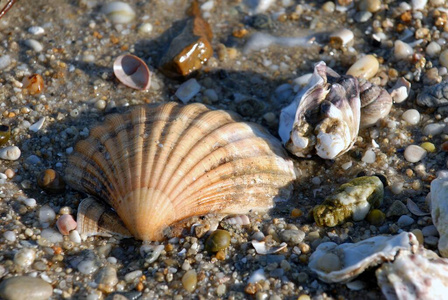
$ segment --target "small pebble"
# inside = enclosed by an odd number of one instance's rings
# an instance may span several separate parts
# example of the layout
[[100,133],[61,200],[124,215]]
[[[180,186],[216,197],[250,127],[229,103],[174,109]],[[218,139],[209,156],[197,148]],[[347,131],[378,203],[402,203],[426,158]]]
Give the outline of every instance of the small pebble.
[[36,257],[36,251],[30,248],[24,248],[20,250],[14,255],[14,263],[19,266],[24,268],[28,267],[32,265]]
[[7,240],[11,242],[14,242],[16,239],[16,234],[12,231],[6,231],[3,233],[3,237]]
[[140,25],[138,29],[139,33],[147,34],[151,32],[152,32],[153,28],[153,25],[149,23],[144,23]]
[[378,209],[373,209],[367,214],[366,219],[369,223],[375,226],[381,226],[384,222],[386,218],[385,214],[380,210]]
[[444,130],[446,126],[446,124],[442,123],[429,123],[431,124],[427,124],[423,129],[423,134],[427,136],[435,136],[441,134]]
[[11,130],[10,126],[4,125],[0,125],[0,146],[2,146],[6,144],[9,140],[11,136]]
[[70,241],[71,241],[78,244],[81,243],[82,240],[80,235],[78,231],[77,230],[73,230],[69,233],[69,237]]
[[[29,76],[25,76],[22,81],[22,85],[23,91],[24,91],[31,95],[36,95],[42,93],[44,89],[44,81],[43,77],[39,74],[34,74]],[[42,122],[42,125],[45,120],[45,118],[43,121],[39,120],[39,122]]]
[[360,11],[356,13],[354,17],[355,21],[359,23],[364,23],[368,21],[372,16],[372,13],[368,11]]
[[78,271],[85,275],[95,273],[98,268],[98,267],[95,261],[90,259],[88,259],[80,262],[77,266]]
[[431,57],[434,57],[440,54],[441,48],[441,47],[437,42],[433,41],[426,46],[426,54]]
[[379,63],[375,56],[371,55],[367,55],[361,58],[352,65],[347,72],[347,74],[356,77],[367,79],[367,80],[375,76],[378,71],[379,67]]
[[436,247],[438,244],[439,238],[434,236],[428,236],[424,238],[424,243],[431,247]]
[[25,162],[28,164],[32,165],[36,165],[41,163],[41,159],[37,156],[33,154],[26,158]]
[[4,55],[0,56],[0,70],[6,69],[11,63],[12,61],[10,56],[8,55]]
[[425,7],[427,3],[427,0],[413,0],[411,1],[413,10],[423,10]]
[[406,215],[402,215],[398,220],[397,223],[397,225],[401,228],[408,226],[414,223],[415,222],[413,218]]
[[53,293],[53,289],[51,285],[45,281],[39,278],[24,276],[18,276],[3,280],[0,284],[0,298],[7,300],[45,300],[50,298]]
[[41,233],[41,237],[48,241],[52,243],[58,243],[63,242],[63,237],[60,233],[55,230],[51,228],[45,228],[47,229],[43,229]]
[[335,254],[329,252],[324,254],[317,263],[317,268],[327,273],[334,271],[340,270],[342,266],[339,257]]
[[404,154],[404,158],[409,162],[414,163],[420,161],[426,156],[427,152],[425,149],[417,145],[410,145],[405,149]]
[[124,2],[116,1],[117,2],[112,2],[104,4],[101,9],[101,13],[105,14],[107,18],[111,22],[115,24],[123,24],[131,22],[135,17],[136,14],[130,5]]
[[102,100],[99,100],[95,102],[95,108],[99,110],[103,110],[105,109],[107,104],[106,101]]
[[419,123],[420,119],[420,113],[415,109],[408,109],[410,110],[406,110],[402,115],[402,119],[411,125],[415,125]]
[[43,47],[41,43],[36,40],[32,39],[27,39],[29,40],[25,40],[24,44],[28,47],[36,52],[41,52],[43,49]]
[[231,237],[229,232],[225,230],[218,229],[213,232],[212,233],[208,238],[205,243],[205,249],[210,252],[217,252],[217,251],[226,249],[230,244],[230,241]]
[[27,207],[33,208],[37,206],[37,203],[35,199],[33,198],[25,198],[21,200]]
[[374,13],[380,10],[382,5],[381,0],[361,0],[358,7],[359,7],[360,10],[368,11],[372,13]]
[[54,210],[48,205],[45,205],[41,207],[39,211],[39,222],[42,224],[47,223],[51,223],[55,220],[56,214]]
[[47,169],[43,171],[37,176],[37,183],[40,188],[46,192],[50,194],[57,194],[61,193],[65,191],[65,182],[58,172],[52,169]]
[[404,183],[405,182],[399,181],[395,182],[390,186],[390,188],[391,192],[396,195],[400,194],[403,191]]
[[416,237],[420,245],[423,245],[424,241],[424,238],[421,230],[419,229],[415,229],[411,231]]
[[61,234],[65,235],[69,235],[70,231],[74,230],[77,226],[77,222],[74,219],[72,215],[68,214],[64,214],[59,217],[56,223],[58,229]]
[[128,283],[129,283],[133,281],[137,278],[141,277],[143,273],[142,272],[141,270],[137,270],[135,271],[130,272],[126,274],[125,273],[124,280]]
[[430,153],[434,153],[436,150],[435,145],[433,143],[429,142],[425,142],[420,145],[420,146],[428,152]]
[[301,242],[302,242],[305,237],[305,233],[303,231],[299,230],[294,230],[290,229],[292,230],[285,230],[280,233],[280,237],[283,242],[289,242],[293,244],[297,244]]
[[21,153],[20,149],[16,146],[10,146],[0,149],[0,158],[6,160],[18,160],[20,157]]
[[45,121],[45,117],[42,117],[39,121],[30,126],[29,129],[30,130],[34,132],[37,132],[42,128]]
[[442,51],[439,56],[439,61],[442,66],[448,68],[448,49],[447,49],[443,51]]
[[191,293],[196,289],[197,281],[197,274],[195,270],[193,269],[188,271],[183,275],[182,280],[182,284],[185,290]]
[[437,229],[434,225],[430,225],[422,228],[421,231],[424,237],[429,236],[438,236],[439,234]]
[[371,149],[368,149],[363,156],[362,159],[363,162],[370,164],[374,163],[376,160],[376,156],[375,152]]
[[110,266],[106,266],[101,268],[96,276],[95,281],[99,286],[103,292],[110,293],[118,282],[117,272],[114,268]]
[[28,28],[28,32],[34,35],[41,35],[45,33],[45,32],[44,28],[43,28],[39,26],[32,26]]
[[394,44],[394,55],[397,60],[405,60],[410,58],[414,52],[413,48],[410,45],[399,40],[396,40]]
[[200,91],[201,87],[197,81],[193,78],[191,78],[179,86],[179,87],[175,94],[181,101],[185,104],[193,98]]
[[399,216],[405,215],[405,214],[409,213],[409,211],[405,204],[399,200],[395,200],[389,208],[386,213],[386,217]]

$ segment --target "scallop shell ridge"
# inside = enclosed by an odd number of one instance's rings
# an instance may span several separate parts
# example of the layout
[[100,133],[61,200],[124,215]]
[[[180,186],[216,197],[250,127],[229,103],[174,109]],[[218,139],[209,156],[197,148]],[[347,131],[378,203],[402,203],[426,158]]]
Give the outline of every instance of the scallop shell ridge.
[[273,198],[278,197],[288,197],[291,190],[291,182],[296,178],[292,163],[288,158],[280,142],[259,125],[239,121],[237,116],[230,112],[218,110],[212,110],[201,104],[192,104],[184,106],[172,102],[155,106],[139,106],[126,113],[107,116],[104,123],[93,128],[88,138],[77,143],[73,155],[70,156],[66,173],[66,181],[74,188],[103,200],[115,210],[134,237],[143,240],[159,240],[163,238],[163,232],[167,227],[190,217],[211,213],[240,214],[255,210],[266,210],[273,206]]

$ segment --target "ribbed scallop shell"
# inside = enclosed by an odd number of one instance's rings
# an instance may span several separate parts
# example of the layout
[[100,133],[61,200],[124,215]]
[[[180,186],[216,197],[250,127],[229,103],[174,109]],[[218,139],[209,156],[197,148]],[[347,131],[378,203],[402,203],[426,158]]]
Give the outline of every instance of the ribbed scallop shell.
[[210,213],[229,214],[243,214],[250,211],[266,210],[273,206],[274,197],[289,196],[291,182],[295,177],[294,169],[279,141],[257,124],[239,122],[237,116],[229,112],[218,110],[212,110],[201,104],[194,104],[183,106],[172,102],[155,106],[137,106],[127,113],[108,116],[103,124],[91,129],[89,137],[77,143],[73,155],[70,156],[66,173],[66,181],[74,188],[103,200],[115,210],[134,237],[143,240],[159,240],[163,238],[163,232],[167,227],[187,218]]

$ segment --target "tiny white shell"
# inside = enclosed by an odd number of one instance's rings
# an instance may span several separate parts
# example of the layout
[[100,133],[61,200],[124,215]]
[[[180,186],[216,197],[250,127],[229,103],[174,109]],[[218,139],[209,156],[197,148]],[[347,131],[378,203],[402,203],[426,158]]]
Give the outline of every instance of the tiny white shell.
[[411,83],[404,78],[403,77],[399,78],[393,88],[389,90],[389,92],[392,98],[395,103],[400,103],[404,101],[408,98],[410,91],[411,87]]
[[287,246],[288,245],[284,242],[282,243],[278,246],[274,246],[270,247],[266,245],[265,241],[258,241],[254,240],[251,242],[257,253],[263,255],[273,254],[278,252],[286,248]]
[[114,73],[118,80],[125,85],[131,88],[142,90],[146,90],[149,89],[151,82],[151,74],[145,62],[136,56],[130,54],[126,54],[120,56],[115,60],[113,65]]

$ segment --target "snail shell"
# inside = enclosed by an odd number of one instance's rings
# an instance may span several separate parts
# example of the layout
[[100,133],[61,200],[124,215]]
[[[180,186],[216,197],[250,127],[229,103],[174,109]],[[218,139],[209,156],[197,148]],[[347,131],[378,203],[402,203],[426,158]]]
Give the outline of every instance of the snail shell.
[[104,201],[113,208],[131,234],[137,239],[154,241],[163,239],[165,230],[188,218],[211,213],[224,214],[243,214],[252,211],[265,211],[273,206],[273,200],[289,197],[292,182],[296,177],[292,163],[278,140],[257,124],[241,122],[235,114],[219,110],[212,110],[198,103],[184,106],[172,102],[161,105],[138,106],[124,114],[108,115],[104,123],[92,129],[88,138],[77,143],[74,152],[69,158],[66,174],[66,182],[74,188]]

